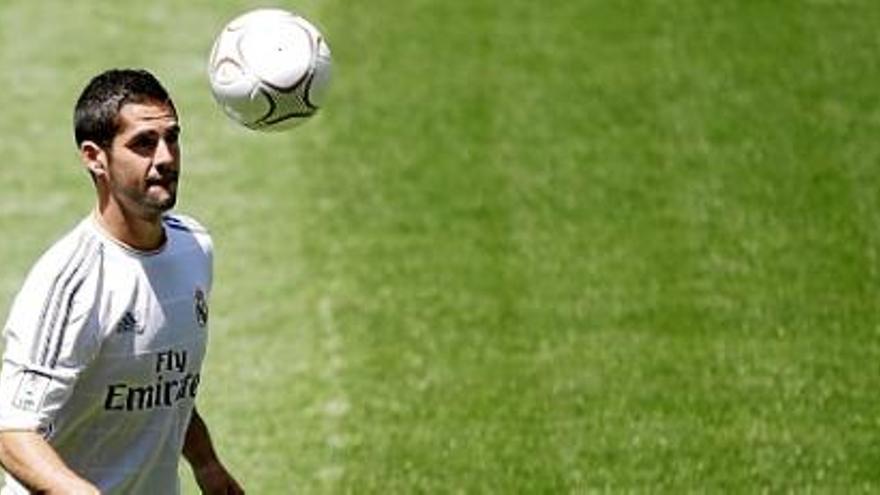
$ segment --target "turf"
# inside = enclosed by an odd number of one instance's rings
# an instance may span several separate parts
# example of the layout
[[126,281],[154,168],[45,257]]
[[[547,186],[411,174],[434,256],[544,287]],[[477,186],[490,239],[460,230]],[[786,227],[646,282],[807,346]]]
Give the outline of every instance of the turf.
[[[199,402],[222,455],[251,493],[556,493],[591,491],[792,491],[871,492],[880,489],[877,380],[880,339],[878,79],[877,36],[880,6],[868,1],[759,1],[527,2],[522,0],[322,2],[284,3],[317,21],[330,41],[337,69],[330,100],[322,114],[295,132],[264,136],[237,128],[222,116],[207,93],[203,65],[212,37],[223,22],[255,3],[241,1],[79,2],[9,0],[0,7],[0,101],[5,165],[2,169],[0,295],[8,302],[35,255],[90,208],[91,191],[70,143],[70,107],[83,82],[97,70],[112,65],[150,66],[169,86],[183,114],[185,173],[181,207],[211,227],[218,251],[209,356]],[[186,494],[197,492],[184,466]]]

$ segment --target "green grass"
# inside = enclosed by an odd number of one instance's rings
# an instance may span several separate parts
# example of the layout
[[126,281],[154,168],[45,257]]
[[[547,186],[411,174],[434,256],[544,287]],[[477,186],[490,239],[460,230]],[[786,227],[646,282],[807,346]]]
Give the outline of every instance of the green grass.
[[[214,33],[225,20],[256,4],[242,1],[80,2],[8,0],[0,8],[0,72],[4,166],[0,175],[0,224],[8,239],[1,244],[0,296],[9,301],[34,257],[91,206],[90,185],[76,165],[69,122],[72,103],[85,80],[106,65],[145,65],[155,70],[173,92],[184,120],[185,175],[181,208],[211,226],[218,252],[209,355],[199,402],[223,456],[251,493],[562,493],[590,491],[772,491],[871,492],[880,489],[880,404],[875,389],[880,344],[880,234],[878,6],[873,2],[687,0],[634,2],[402,1],[285,3],[321,24],[333,48],[336,76],[326,111],[299,130],[277,135],[252,134],[227,122],[209,98],[202,65]],[[197,493],[187,474],[186,493]]]

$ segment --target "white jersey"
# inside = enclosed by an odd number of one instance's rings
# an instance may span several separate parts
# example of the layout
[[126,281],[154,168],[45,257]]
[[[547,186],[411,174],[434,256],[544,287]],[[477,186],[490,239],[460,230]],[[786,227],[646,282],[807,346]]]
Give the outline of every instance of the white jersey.
[[[5,328],[5,349],[0,377],[0,430],[35,430],[41,432],[73,471],[95,484],[104,493],[179,493],[178,463],[197,392],[207,336],[208,301],[212,280],[212,243],[206,231],[190,218],[168,214],[163,220],[167,241],[157,252],[137,252],[113,240],[90,216],[48,250],[34,266],[15,300]],[[28,493],[10,475],[1,495]]]

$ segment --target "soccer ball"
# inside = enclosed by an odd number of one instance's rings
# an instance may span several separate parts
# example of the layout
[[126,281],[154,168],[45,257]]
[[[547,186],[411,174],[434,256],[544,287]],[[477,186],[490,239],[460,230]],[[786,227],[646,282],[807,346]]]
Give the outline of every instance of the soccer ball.
[[208,72],[213,96],[228,116],[250,129],[261,130],[284,130],[303,123],[319,110],[330,82],[331,68],[331,56],[328,44],[318,29],[305,18],[286,10],[266,8],[249,11],[230,21],[217,36],[210,55]]

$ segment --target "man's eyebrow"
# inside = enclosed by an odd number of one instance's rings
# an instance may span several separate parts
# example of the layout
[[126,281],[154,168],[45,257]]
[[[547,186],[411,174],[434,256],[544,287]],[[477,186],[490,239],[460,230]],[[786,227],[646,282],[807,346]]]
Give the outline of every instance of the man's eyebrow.
[[131,142],[148,137],[153,137],[158,136],[158,132],[153,129],[144,129],[133,133],[128,138],[125,142]]
[[144,129],[136,132],[132,135],[129,141],[142,137],[147,136],[157,136],[170,134],[179,134],[182,130],[181,126],[177,124],[174,124],[162,131],[152,128]]

